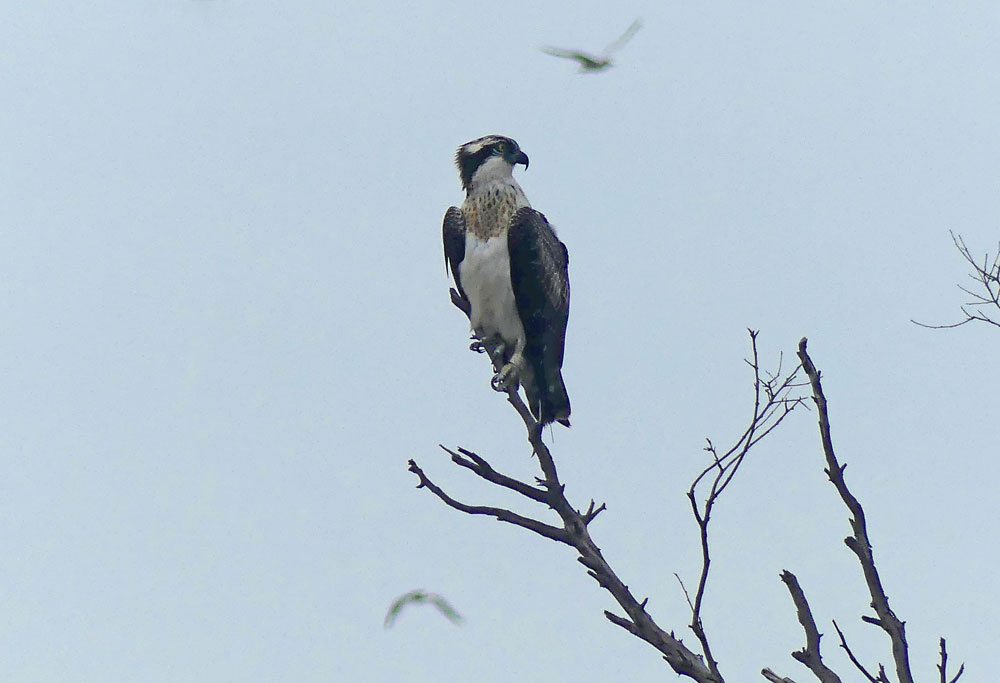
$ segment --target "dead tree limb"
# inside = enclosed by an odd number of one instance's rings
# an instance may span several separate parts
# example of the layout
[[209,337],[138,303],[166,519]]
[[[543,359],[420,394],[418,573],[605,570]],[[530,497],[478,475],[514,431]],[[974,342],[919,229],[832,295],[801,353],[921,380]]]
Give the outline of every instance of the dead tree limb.
[[964,663],[960,666],[958,671],[953,678],[948,679],[947,674],[947,662],[948,658],[945,637],[940,637],[940,663],[938,667],[941,683],[955,683],[961,677],[964,672]]
[[721,456],[710,439],[705,449],[713,460],[693,481],[686,495],[698,527],[702,554],[702,566],[693,602],[682,582],[680,582],[691,610],[690,627],[700,642],[709,668],[719,676],[717,661],[713,655],[709,638],[703,623],[702,612],[711,562],[709,542],[709,527],[714,507],[739,470],[751,448],[778,426],[805,399],[791,395],[792,389],[803,385],[796,383],[799,366],[783,377],[780,362],[776,372],[765,376],[760,367],[757,343],[758,331],[748,329],[751,345],[751,358],[746,360],[753,373],[754,400],[752,413],[748,426],[732,446]]
[[[471,471],[485,480],[513,491],[535,503],[540,503],[555,512],[561,520],[562,528],[497,507],[468,505],[455,500],[434,483],[412,459],[408,469],[419,477],[418,488],[426,488],[449,506],[468,514],[487,515],[529,530],[542,536],[574,547],[579,554],[578,561],[587,568],[587,573],[612,595],[627,616],[604,612],[608,620],[649,643],[660,652],[675,672],[700,683],[724,683],[723,679],[715,675],[705,664],[702,657],[692,651],[670,632],[665,631],[656,624],[646,610],[647,599],[637,600],[628,587],[615,573],[590,535],[588,526],[605,507],[591,501],[586,513],[575,509],[566,498],[552,455],[542,439],[541,429],[515,388],[506,391],[508,401],[521,418],[526,428],[528,440],[538,460],[542,475],[536,487],[498,472],[482,457],[468,450],[447,451],[455,463]],[[501,363],[494,346],[485,341],[484,346],[498,371]],[[452,299],[456,306],[463,310],[461,298],[453,294]]]
[[981,262],[972,254],[961,236],[951,232],[951,236],[956,248],[973,270],[968,276],[977,283],[976,292],[959,284],[959,289],[972,298],[960,307],[965,318],[956,323],[941,325],[930,325],[911,320],[917,325],[933,329],[946,329],[955,328],[976,321],[983,322],[1000,327],[1000,244],[995,256],[991,257],[989,253],[985,254]]
[[837,620],[833,620],[833,625],[839,637],[841,647],[845,652],[852,663],[865,678],[871,683],[889,683],[883,665],[879,664],[878,675],[874,677],[858,659],[847,643],[846,638],[836,621]]
[[578,560],[595,580],[612,595],[625,612],[628,618],[608,612],[604,613],[610,621],[649,643],[663,654],[665,659],[676,672],[700,683],[723,683],[723,679],[716,677],[704,664],[702,658],[690,650],[678,638],[658,627],[646,610],[647,599],[640,603],[609,565],[589,533],[588,525],[605,506],[597,506],[592,502],[585,513],[578,511],[567,501],[550,452],[542,440],[539,427],[516,392],[509,391],[508,400],[522,417],[528,432],[528,438],[540,463],[544,478],[539,480],[540,489],[499,473],[480,456],[463,449],[458,453],[450,451],[452,460],[486,480],[512,490],[537,503],[542,503],[556,512],[562,521],[562,529],[502,508],[466,505],[455,500],[432,482],[412,459],[408,469],[419,477],[418,487],[426,488],[451,507],[466,513],[487,515],[529,530],[545,537],[574,547],[579,554]]
[[787,677],[783,677],[777,674],[768,668],[764,668],[761,672],[762,676],[772,683],[797,683],[792,679]]
[[841,683],[840,677],[823,662],[820,650],[820,641],[822,636],[819,632],[807,600],[794,574],[786,570],[779,576],[788,589],[796,608],[798,619],[806,634],[806,644],[802,649],[792,652],[792,657],[807,667],[821,683]]
[[825,472],[851,514],[850,523],[853,533],[845,539],[845,543],[857,557],[862,569],[871,598],[871,605],[876,617],[862,617],[868,622],[879,626],[889,636],[898,683],[913,683],[908,654],[908,647],[905,634],[905,623],[899,619],[891,609],[876,566],[871,543],[868,534],[865,514],[860,503],[848,488],[844,476],[845,465],[840,464],[835,454],[832,441],[827,403],[821,382],[821,376],[807,352],[807,341],[804,337],[799,343],[798,355],[803,368],[809,379],[819,415],[819,426],[823,451],[827,462]]
[[[725,683],[712,654],[700,616],[708,575],[708,525],[715,502],[731,481],[750,449],[775,428],[803,399],[789,397],[798,369],[785,378],[779,373],[765,377],[759,368],[755,332],[751,331],[752,359],[747,362],[753,367],[755,399],[751,423],[730,450],[720,456],[710,445],[712,461],[692,487],[689,497],[702,532],[703,568],[692,609],[692,624],[704,654],[695,653],[673,634],[658,626],[646,610],[648,598],[639,601],[611,567],[590,534],[588,526],[606,507],[591,501],[585,513],[576,509],[567,499],[552,455],[542,438],[541,429],[514,387],[506,392],[508,401],[521,418],[542,474],[535,486],[498,472],[484,457],[465,449],[451,450],[443,447],[454,463],[472,472],[481,478],[555,512],[562,525],[550,524],[503,508],[462,503],[437,486],[412,459],[408,469],[418,477],[418,488],[426,488],[450,507],[468,514],[489,516],[533,532],[544,537],[573,547],[578,552],[578,560],[601,587],[609,592],[624,612],[624,616],[605,610],[607,620],[656,647],[675,673],[701,683]],[[486,341],[481,343],[498,370],[502,361],[497,355],[495,346]],[[696,490],[701,482],[711,482],[707,497],[699,503]],[[456,306],[465,311],[461,297],[454,293],[452,299]]]

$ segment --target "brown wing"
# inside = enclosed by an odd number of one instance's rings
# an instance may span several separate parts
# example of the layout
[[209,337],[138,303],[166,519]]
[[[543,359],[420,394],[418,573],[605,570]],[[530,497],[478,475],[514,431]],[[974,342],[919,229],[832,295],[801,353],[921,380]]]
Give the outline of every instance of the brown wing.
[[459,266],[464,258],[466,229],[464,216],[459,208],[453,206],[448,209],[443,220],[443,242],[446,267],[450,269],[456,288],[452,290],[452,300],[454,304],[465,312],[467,316],[470,315],[471,306],[461,285]]
[[510,221],[508,232],[508,245],[511,267],[511,283],[518,311],[526,336],[525,357],[532,367],[534,386],[525,386],[532,412],[542,424],[556,420],[568,425],[570,405],[561,374],[569,309],[568,251],[552,229],[544,215],[526,206],[517,211]]

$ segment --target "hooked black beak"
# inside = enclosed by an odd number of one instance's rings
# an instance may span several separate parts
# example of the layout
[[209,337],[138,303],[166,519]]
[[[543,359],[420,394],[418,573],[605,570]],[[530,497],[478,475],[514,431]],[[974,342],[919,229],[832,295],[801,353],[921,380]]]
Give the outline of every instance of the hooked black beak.
[[527,155],[522,151],[518,151],[518,153],[514,156],[512,161],[512,165],[523,164],[527,170],[529,163],[529,159]]

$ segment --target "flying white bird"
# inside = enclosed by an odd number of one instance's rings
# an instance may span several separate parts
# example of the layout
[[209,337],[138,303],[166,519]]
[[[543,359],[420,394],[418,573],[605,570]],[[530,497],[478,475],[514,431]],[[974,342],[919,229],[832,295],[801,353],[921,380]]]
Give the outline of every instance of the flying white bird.
[[642,26],[641,20],[636,19],[621,36],[612,43],[599,55],[594,55],[578,51],[547,47],[541,49],[549,55],[576,60],[580,64],[580,73],[594,73],[605,69],[613,65],[611,58],[613,54],[627,43]]
[[403,608],[410,604],[432,604],[447,618],[454,623],[460,623],[462,618],[441,594],[427,593],[420,589],[411,591],[396,599],[390,607],[385,618],[384,627],[390,627]]

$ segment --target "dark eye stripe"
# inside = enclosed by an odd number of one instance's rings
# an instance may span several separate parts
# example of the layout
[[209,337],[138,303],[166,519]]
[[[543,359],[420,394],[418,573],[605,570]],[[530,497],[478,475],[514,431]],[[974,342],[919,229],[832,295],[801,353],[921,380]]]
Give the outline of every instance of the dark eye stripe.
[[[508,154],[516,154],[519,148],[516,142],[509,138],[501,136],[488,136],[468,143],[459,149],[456,155],[456,163],[459,168],[463,188],[468,189],[471,184],[471,178],[480,165],[493,155],[504,156]],[[481,142],[486,143],[474,153],[468,153],[468,146]]]

